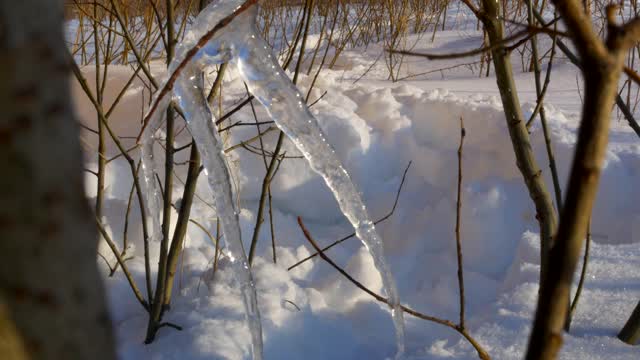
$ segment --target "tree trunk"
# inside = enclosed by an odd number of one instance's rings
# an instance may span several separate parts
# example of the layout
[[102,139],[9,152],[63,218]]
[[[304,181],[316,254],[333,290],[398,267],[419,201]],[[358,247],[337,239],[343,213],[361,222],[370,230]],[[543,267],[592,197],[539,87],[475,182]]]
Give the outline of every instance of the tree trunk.
[[575,269],[580,256],[597,191],[602,167],[605,158],[612,109],[617,93],[618,82],[623,68],[626,50],[640,37],[640,19],[635,19],[623,27],[618,27],[615,23],[615,14],[611,13],[612,7],[607,8],[609,27],[606,45],[592,28],[590,20],[584,12],[581,3],[577,0],[554,0],[558,12],[562,17],[582,61],[582,68],[585,85],[585,94],[580,127],[564,203],[562,207],[556,240],[549,257],[549,267],[538,301],[535,318],[526,356],[527,360],[546,360],[556,359],[562,343],[562,332],[568,309],[564,301],[570,294]]
[[[536,208],[536,217],[540,225],[541,243],[541,280],[548,266],[548,255],[557,221],[551,197],[544,182],[541,169],[538,165],[533,151],[518,97],[509,55],[504,46],[495,46],[491,52],[498,86],[518,167],[523,177],[530,196]],[[491,0],[483,0],[483,12],[480,16],[489,40],[489,44],[499,44],[503,42],[503,27],[498,2]]]
[[[100,276],[96,263],[97,237],[93,215],[84,193],[82,160],[77,126],[72,113],[69,84],[69,60],[62,30],[63,9],[61,0],[23,0],[0,2],[0,152],[0,200],[0,333],[0,359],[115,359],[114,341]],[[24,346],[26,353],[9,353],[10,349],[3,346],[5,339]]]
[[632,314],[623,328],[618,335],[618,338],[627,343],[631,345],[634,345],[640,342],[640,303],[639,301]]

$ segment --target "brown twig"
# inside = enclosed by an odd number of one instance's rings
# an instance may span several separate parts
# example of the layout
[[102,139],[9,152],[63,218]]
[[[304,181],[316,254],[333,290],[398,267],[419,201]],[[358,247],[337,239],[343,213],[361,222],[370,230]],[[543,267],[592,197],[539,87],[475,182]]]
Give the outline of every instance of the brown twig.
[[[399,199],[405,180],[408,171],[412,163],[411,161],[410,161],[404,171],[400,184],[396,193],[395,199],[393,205],[391,209],[386,215],[379,219],[374,222],[374,226],[386,220],[393,215],[397,206]],[[356,236],[356,233],[354,232],[342,238],[323,248],[322,251],[326,251],[339,244],[347,240]],[[290,266],[287,270],[290,271],[298,266],[311,259],[319,255],[319,253],[317,252],[308,256],[294,264]]]
[[136,298],[145,310],[149,311],[149,306],[147,302],[144,298],[130,272],[129,271],[116,246],[100,221],[96,216],[96,223],[97,227],[103,238],[108,245],[112,251],[124,273],[127,280]]
[[568,330],[570,329],[571,321],[575,312],[586,278],[586,275],[590,251],[590,247],[592,238],[591,229],[591,220],[589,222],[586,239],[585,250],[583,258],[583,262],[579,281],[570,309],[567,323],[566,328]]
[[[455,59],[468,57],[490,52],[499,48],[503,48],[506,50],[511,50],[516,47],[529,40],[530,37],[538,33],[551,33],[555,35],[565,35],[544,28],[534,27],[527,27],[527,28],[503,39],[499,42],[490,44],[490,45],[475,49],[458,53],[439,54],[427,53],[422,53],[404,50],[388,49],[387,52],[394,54],[407,55],[427,58],[427,59],[432,60]],[[507,44],[517,39],[518,41],[507,48]],[[523,39],[518,40],[518,38],[524,37]]]
[[[540,65],[538,61],[538,45],[536,35],[531,38],[531,48],[533,60],[533,67],[535,78],[535,84],[537,99],[537,105],[527,125],[527,129],[529,124],[535,116],[536,111],[539,111],[540,119],[541,124],[545,141],[545,145],[553,184],[556,203],[556,207],[559,212],[562,207],[562,192],[550,134],[547,123],[546,111],[543,104],[546,91],[550,82],[550,78],[553,58],[554,58],[557,41],[557,36],[552,36],[551,52],[544,85],[541,85],[541,72]],[[535,19],[533,14],[534,6],[531,0],[527,0],[528,16],[528,20],[531,25],[535,24]],[[558,26],[554,23],[554,29]]]
[[[322,259],[324,260],[357,287],[368,294],[373,297],[378,301],[386,304],[391,305],[388,299],[372,291],[350,275],[325,254],[315,241],[299,216],[297,219],[299,226],[308,242],[312,245]],[[424,314],[409,308],[403,305],[399,305],[402,311],[418,318],[436,323],[450,328],[463,335],[476,350],[480,359],[485,360],[490,360],[490,356],[488,354],[476,340],[472,338],[468,332],[462,327],[448,320],[441,319],[436,317]]]
[[115,144],[127,161],[131,172],[136,189],[137,198],[140,205],[140,213],[142,225],[144,246],[145,268],[145,273],[147,292],[151,302],[151,291],[149,251],[148,245],[149,239],[146,216],[146,211],[143,205],[143,199],[142,190],[138,179],[136,175],[137,172],[135,162],[124,147],[119,138],[111,128],[103,111],[102,105],[96,100],[91,91],[88,84],[81,71],[69,53],[69,61],[73,73],[98,114],[100,122],[104,123],[105,128]]
[[[128,247],[128,239],[129,219],[132,205],[133,201],[133,196],[135,189],[135,184],[133,181],[132,183],[130,191],[128,198],[127,206],[124,217],[123,236],[123,248],[121,256],[125,257],[125,253]],[[117,270],[119,264],[117,262],[111,271],[110,276],[112,276]],[[140,162],[136,169],[136,177],[140,168]]]
[[463,118],[461,115],[460,120],[461,131],[459,148],[457,152],[458,162],[457,196],[455,233],[456,241],[456,248],[458,268],[457,272],[459,289],[460,313],[460,320],[459,325],[463,330],[465,327],[465,297],[463,271],[463,258],[461,242],[461,232],[460,234],[462,199],[461,195],[462,183],[462,157],[464,141],[466,135],[466,131],[464,124]]
[[[640,126],[635,119],[632,112],[620,96],[616,96],[615,102],[618,107],[623,114],[629,125],[634,131],[640,137]],[[578,57],[578,56],[573,53],[572,50],[559,39],[557,39],[557,45],[558,47],[572,63],[582,69],[584,65]],[[540,14],[536,9],[533,9],[533,14],[539,22],[545,21]]]

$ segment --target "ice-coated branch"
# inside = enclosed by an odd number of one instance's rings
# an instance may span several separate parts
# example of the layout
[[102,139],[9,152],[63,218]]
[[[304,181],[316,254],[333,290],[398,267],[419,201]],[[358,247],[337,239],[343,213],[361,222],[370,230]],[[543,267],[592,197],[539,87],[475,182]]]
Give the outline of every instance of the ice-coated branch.
[[227,247],[227,255],[230,259],[234,268],[235,276],[240,285],[252,340],[254,359],[262,359],[262,335],[260,318],[254,284],[245,252],[243,247],[238,216],[239,212],[233,199],[230,171],[225,160],[224,150],[220,141],[210,108],[204,94],[203,76],[196,67],[189,65],[185,70],[185,75],[176,83],[175,96],[178,106],[182,108],[190,130],[200,152],[210,188],[214,196],[214,203],[221,225]]
[[233,200],[233,188],[215,120],[204,95],[203,71],[205,67],[226,62],[236,67],[254,97],[263,105],[274,122],[293,142],[308,161],[311,168],[323,178],[333,193],[342,211],[356,230],[356,234],[369,251],[381,276],[391,309],[397,336],[398,357],[404,353],[404,328],[403,313],[394,279],[385,258],[382,240],[369,216],[359,191],[344,168],[297,88],[285,73],[268,45],[260,36],[256,26],[257,7],[251,7],[257,1],[223,0],[203,9],[181,44],[177,45],[175,58],[169,68],[171,75],[159,91],[145,119],[141,133],[143,172],[147,193],[146,205],[152,218],[154,236],[160,233],[159,219],[160,189],[155,180],[156,162],[153,153],[154,135],[161,123],[162,113],[171,103],[181,110],[200,153],[213,195],[215,208],[221,224],[227,246],[227,254],[233,264],[235,276],[241,289],[252,340],[253,359],[262,359],[262,333],[255,286],[242,242],[238,216],[239,212]]
[[[160,106],[161,102],[172,90],[178,78],[183,70],[209,41],[223,29],[229,25],[234,18],[248,9],[253,5],[257,3],[257,0],[246,0],[240,6],[231,7],[242,1],[234,0],[220,2],[209,6],[200,14],[194,25],[194,29],[185,35],[185,40],[179,45],[177,51],[180,53],[170,67],[171,74],[156,96],[155,100],[144,119],[141,134],[144,132],[154,114]],[[231,8],[232,12],[219,20],[214,27],[206,32],[193,44],[193,40],[203,24],[209,24],[225,13],[226,8]],[[185,48],[189,49],[185,53],[182,52]],[[136,140],[140,141],[141,136]]]
[[382,240],[378,234],[365,206],[360,193],[327,140],[315,117],[312,115],[301,94],[280,66],[267,43],[259,36],[255,24],[256,8],[238,16],[238,27],[243,26],[235,32],[239,38],[233,42],[234,62],[250,90],[256,98],[265,108],[278,127],[288,136],[307,160],[311,168],[322,177],[335,196],[340,208],[355,229],[358,237],[364,244],[373,258],[375,267],[379,272],[389,299],[396,330],[399,356],[404,352],[404,322],[394,278],[386,262]]

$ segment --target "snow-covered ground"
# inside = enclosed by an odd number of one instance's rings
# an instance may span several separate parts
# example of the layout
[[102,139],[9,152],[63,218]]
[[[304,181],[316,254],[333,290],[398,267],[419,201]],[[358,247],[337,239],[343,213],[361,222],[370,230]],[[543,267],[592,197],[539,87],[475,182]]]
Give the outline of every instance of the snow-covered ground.
[[[517,169],[494,77],[480,78],[466,66],[412,77],[397,83],[389,82],[383,60],[372,66],[381,49],[373,46],[344,53],[335,70],[323,70],[310,97],[311,102],[326,93],[311,109],[362,193],[373,218],[380,218],[390,211],[406,165],[411,162],[395,214],[378,226],[403,304],[424,313],[456,321],[458,316],[457,267],[454,236],[459,120],[462,116],[467,132],[463,156],[462,238],[468,329],[494,359],[520,359],[526,346],[537,296],[539,241],[534,209]],[[272,185],[277,264],[272,263],[270,226],[263,226],[253,267],[263,324],[266,359],[383,359],[395,355],[395,337],[389,309],[362,292],[319,258],[287,272],[287,268],[312,252],[295,220],[299,215],[322,246],[353,232],[329,190],[303,159],[285,159]],[[585,287],[560,357],[564,359],[639,359],[640,348],[625,345],[615,337],[640,297],[640,194],[634,189],[640,178],[640,140],[624,123],[613,118],[610,143],[592,224],[593,242]],[[172,305],[164,320],[184,327],[183,332],[163,327],[153,345],[143,345],[148,315],[135,300],[121,271],[110,278],[101,258],[122,359],[241,359],[249,357],[250,337],[244,319],[243,304],[224,256],[212,274],[214,247],[205,231],[190,225]],[[562,184],[566,181],[581,108],[578,69],[563,62],[554,66],[547,111]],[[477,359],[474,349],[452,329],[407,316],[407,359]],[[234,165],[245,247],[250,242],[265,168],[261,158],[240,148],[229,153]],[[105,217],[113,238],[121,242],[131,177],[126,163],[116,160],[109,165]],[[326,253],[374,292],[383,293],[382,283],[370,256],[357,239],[350,239]],[[460,51],[478,46],[482,36],[472,27],[438,32],[432,44],[429,35],[419,39],[414,51]],[[142,85],[136,82],[110,120],[118,135],[136,136],[139,129]],[[215,215],[205,177],[201,175],[192,217],[215,234]],[[138,208],[134,205],[129,236],[136,257],[127,263],[141,287],[145,282]],[[468,59],[435,62],[409,57],[403,75],[413,75],[476,60]],[[517,86],[526,116],[536,106],[532,73],[517,73]],[[540,125],[532,126],[532,141],[550,191],[552,187]],[[110,67],[106,102],[115,96],[131,72],[126,67]],[[225,82],[226,108],[243,98],[244,88],[232,71]],[[95,114],[79,89],[75,89],[81,121],[94,125]],[[225,140],[228,147],[255,135],[253,127],[236,127]],[[178,166],[174,198],[180,198],[187,166]],[[249,107],[232,116],[232,121],[254,122]],[[95,195],[95,178],[87,176],[87,194]],[[264,136],[266,147],[272,150],[277,133]],[[96,138],[84,133],[85,147],[91,151]],[[305,92],[313,75],[300,77],[300,88]],[[288,156],[300,155],[289,141],[284,146]],[[151,258],[156,260],[160,244],[152,243]],[[268,120],[264,110],[256,106],[259,121]],[[113,258],[105,245],[100,252],[113,263]],[[181,132],[179,146],[189,141],[185,132]],[[160,75],[164,64],[154,64],[154,72]],[[178,163],[187,159],[186,150],[177,156]],[[118,150],[110,144],[109,153],[114,156]]]

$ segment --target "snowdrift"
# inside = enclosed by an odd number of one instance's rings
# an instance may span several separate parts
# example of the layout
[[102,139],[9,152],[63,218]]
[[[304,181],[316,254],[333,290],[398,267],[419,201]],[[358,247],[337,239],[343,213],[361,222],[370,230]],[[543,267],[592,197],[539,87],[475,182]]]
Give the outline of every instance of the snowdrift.
[[[378,226],[404,304],[425,313],[453,320],[459,315],[454,232],[458,143],[462,116],[467,132],[463,156],[463,193],[462,232],[468,323],[471,332],[495,359],[517,359],[524,350],[536,301],[539,243],[535,213],[515,163],[499,98],[480,94],[462,96],[443,89],[427,90],[410,85],[392,85],[369,81],[353,83],[340,80],[345,74],[324,70],[310,96],[311,102],[327,92],[311,109],[343,163],[361,190],[374,220],[389,212],[406,165],[412,161],[395,214]],[[272,186],[278,264],[272,265],[269,228],[263,226],[254,267],[263,322],[266,359],[382,359],[394,355],[395,342],[389,310],[349,283],[318,258],[287,272],[286,268],[309,254],[312,249],[305,241],[295,219],[299,215],[322,246],[353,232],[322,180],[312,172],[291,143],[285,143],[286,154],[294,158],[285,160]],[[585,289],[561,357],[568,359],[637,358],[639,350],[619,343],[614,337],[640,296],[640,197],[634,189],[640,167],[640,146],[633,134],[614,127],[593,220],[594,248]],[[184,332],[162,329],[154,345],[142,346],[147,317],[133,298],[121,273],[106,279],[122,359],[242,359],[249,355],[250,337],[243,318],[242,301],[232,282],[231,270],[223,257],[214,276],[212,270],[214,248],[208,236],[196,226],[190,226],[176,290],[180,292],[165,320],[184,326]],[[406,316],[408,359],[476,359],[474,350],[449,329]],[[245,244],[250,241],[264,168],[261,158],[240,148],[231,152]],[[105,215],[114,239],[122,240],[123,218],[131,183],[128,168],[117,159],[109,166]],[[351,239],[326,253],[372,290],[382,293],[382,283],[369,256],[357,239]],[[570,164],[578,117],[549,106],[548,113],[562,184]],[[111,123],[121,136],[137,136],[141,87],[134,86],[123,99],[122,112],[115,114]],[[143,284],[142,240],[137,205],[131,215],[129,239],[135,258],[128,263],[139,283]],[[205,180],[201,176],[192,217],[213,231],[216,225]],[[532,127],[532,141],[551,190],[541,129]],[[244,95],[244,89],[231,73],[228,80],[227,107]],[[225,139],[228,147],[255,135],[255,128],[240,127]],[[129,69],[113,67],[109,84],[125,82]],[[77,103],[83,123],[94,124],[88,102]],[[248,107],[233,117],[233,121],[254,122]],[[267,148],[275,146],[275,131],[264,137]],[[186,166],[178,166],[176,176],[184,181]],[[92,197],[94,178],[87,177],[87,192]],[[304,91],[312,79],[301,76],[300,87]],[[265,111],[256,105],[259,120],[267,119]],[[151,259],[157,258],[158,244],[152,244]],[[179,146],[187,142],[187,133],[182,133]],[[185,161],[188,154],[180,154],[175,161]],[[106,248],[100,252],[113,262]],[[524,111],[531,111],[533,106],[525,104]],[[173,197],[182,196],[179,187]]]

